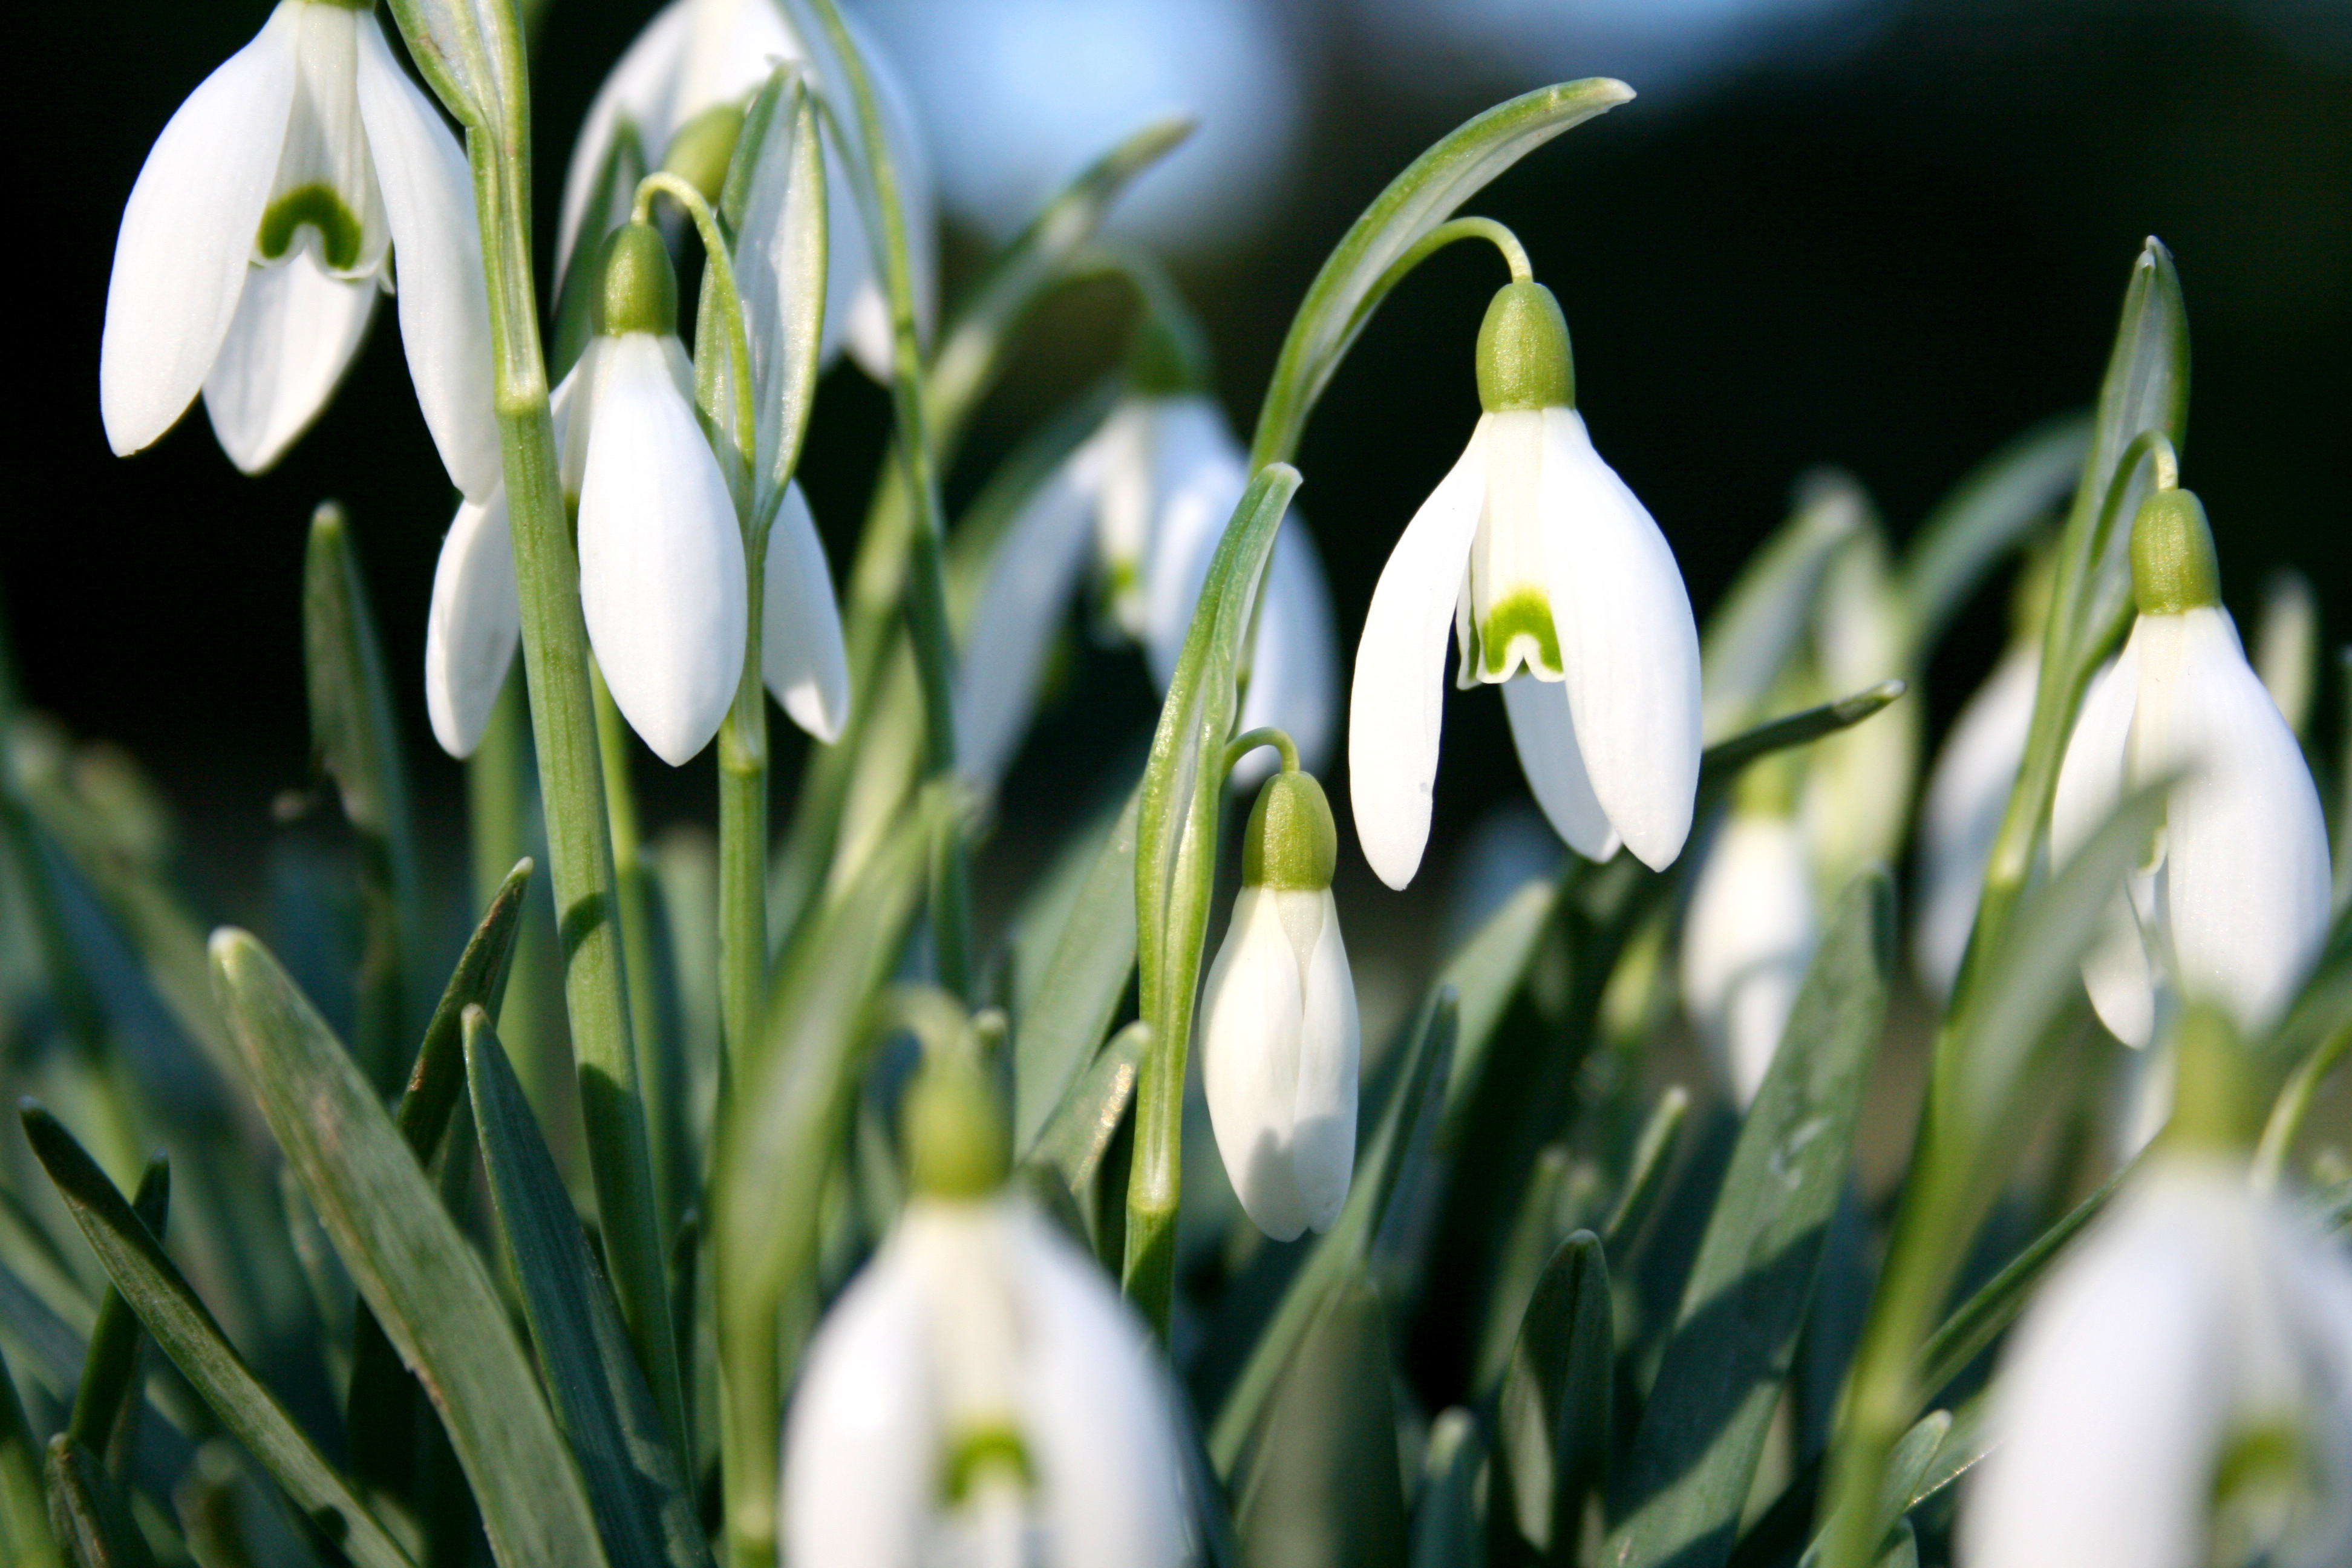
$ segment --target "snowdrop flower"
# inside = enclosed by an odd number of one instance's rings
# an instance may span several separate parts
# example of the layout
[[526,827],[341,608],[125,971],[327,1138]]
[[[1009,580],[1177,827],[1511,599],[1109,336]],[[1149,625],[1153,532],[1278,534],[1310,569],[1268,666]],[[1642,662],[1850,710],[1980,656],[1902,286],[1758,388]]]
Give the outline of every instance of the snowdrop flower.
[[1234,1191],[1254,1224],[1278,1242],[1328,1229],[1342,1212],[1355,1153],[1360,1037],[1355,992],[1329,886],[1336,859],[1336,829],[1324,791],[1285,748],[1285,768],[1266,783],[1248,819],[1244,840],[1243,885],[1206,984],[1201,1011],[1203,1082],[1217,1146]]
[[[626,122],[658,165],[685,132],[710,128],[704,117],[740,119],[742,108],[781,62],[810,62],[820,92],[828,89],[806,43],[796,36],[776,0],[673,0],[646,26],[610,74],[590,107],[567,172],[559,230],[558,268],[602,237],[583,232],[613,140]],[[821,363],[829,365],[844,345],[867,374],[887,384],[894,353],[888,310],[877,258],[840,151],[828,134],[826,152],[828,264]],[[909,100],[871,37],[852,16],[847,18],[879,102],[889,153],[908,211],[907,227],[919,329],[928,336],[936,316],[938,258],[933,179]],[[859,134],[854,105],[835,95],[827,124],[848,137]]]
[[[1797,811],[1810,851],[1817,890],[1824,901],[1834,900],[1865,866],[1892,858],[1901,846],[1909,819],[1918,763],[1920,707],[1916,701],[1896,703],[1864,722],[1823,738],[1808,752]],[[1832,697],[1906,674],[1911,617],[1904,595],[1894,581],[1884,534],[1866,512],[1859,528],[1829,564],[1814,607],[1813,650],[1816,671]]]
[[1721,1077],[1743,1109],[1753,1100],[1775,1055],[1818,939],[1819,924],[1806,838],[1788,809],[1785,763],[1769,761],[1751,769],[1742,782],[1742,795],[1707,847],[1686,913],[1680,952],[1680,979],[1684,1002]]
[[[965,635],[957,696],[960,765],[967,777],[984,784],[1001,775],[1027,729],[1051,641],[1089,557],[1096,561],[1110,624],[1140,645],[1157,689],[1168,689],[1223,527],[1249,483],[1246,458],[1213,396],[1192,375],[1171,386],[1147,372],[1097,430],[1026,502],[998,547]],[[1335,677],[1331,613],[1323,571],[1306,527],[1295,512],[1276,538],[1240,720],[1243,729],[1280,726],[1292,734],[1307,769],[1321,765],[1331,743]],[[1270,764],[1255,754],[1235,772],[1237,785],[1264,778]]]
[[1370,866],[1393,889],[1411,881],[1426,843],[1443,710],[1444,645],[1450,622],[1459,651],[1457,684],[1501,684],[1522,768],[1544,813],[1572,848],[1598,860],[1624,844],[1645,864],[1663,868],[1678,856],[1690,828],[1700,751],[1699,653],[1689,602],[1672,552],[1645,509],[1594,450],[1574,403],[1567,326],[1549,290],[1524,279],[1506,286],[1491,303],[1478,338],[1477,375],[1483,413],[1465,454],[1405,528],[1375,590],[1359,648],[1350,702],[1349,767],[1357,834]]
[[2330,869],[2326,830],[2315,789],[2294,737],[2246,659],[2220,596],[2212,540],[2201,504],[2188,490],[2160,489],[2137,517],[2130,549],[2139,616],[2121,655],[2093,682],[2069,742],[2053,805],[2052,856],[2060,864],[2104,824],[2126,789],[2177,774],[2148,861],[2131,876],[2112,907],[2106,934],[2084,961],[2084,979],[2102,1022],[2125,1043],[2142,1047],[2157,1035],[2159,1014],[2185,997],[2221,1004],[2248,1035],[2261,1034],[2285,1005],[2316,954],[2328,921]]
[[2041,1289],[2005,1352],[1990,1415],[1996,1444],[1966,1493],[1960,1522],[1961,1562],[1980,1568],[2180,1568],[2220,1561],[2322,1565],[2352,1560],[2352,1272],[2338,1251],[2299,1229],[2288,1215],[2250,1190],[2242,1164],[2174,1153],[2135,1182]]
[[110,446],[119,456],[146,448],[174,425],[201,389],[218,441],[241,469],[254,474],[270,468],[320,415],[355,354],[380,295],[397,286],[404,344],[423,413],[448,474],[469,499],[485,500],[499,481],[501,462],[492,407],[489,329],[477,216],[465,157],[432,104],[396,63],[369,3],[282,0],[257,37],[208,77],[176,111],[152,149],[125,207],[109,287],[100,362],[101,410]]
[[2027,744],[2040,668],[2039,636],[2020,637],[1961,710],[1935,763],[1922,806],[1920,832],[1923,884],[1912,947],[1915,969],[1938,996],[1949,995],[1973,928],[1987,864]]
[[814,1338],[788,1420],[782,1492],[786,1562],[837,1568],[890,1568],[970,1563],[1173,1568],[1184,1556],[1176,1454],[1165,1394],[1139,1325],[1097,1268],[1018,1196],[1003,1188],[1004,1139],[992,1106],[973,1110],[978,1073],[946,1075],[933,1067],[908,1091],[908,1135],[914,1194],[877,1257],[842,1295]]

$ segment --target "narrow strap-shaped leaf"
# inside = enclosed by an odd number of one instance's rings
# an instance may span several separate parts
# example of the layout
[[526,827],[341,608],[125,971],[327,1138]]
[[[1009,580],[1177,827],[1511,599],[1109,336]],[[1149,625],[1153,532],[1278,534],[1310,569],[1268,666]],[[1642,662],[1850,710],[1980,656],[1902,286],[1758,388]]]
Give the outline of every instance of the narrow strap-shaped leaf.
[[45,1111],[28,1106],[22,1115],[28,1142],[107,1271],[154,1340],[228,1430],[280,1486],[297,1507],[339,1542],[352,1561],[367,1568],[405,1568],[408,1559],[337,1471],[322,1458],[273,1394],[249,1369],[206,1308],[110,1180],[66,1129]]
[[363,1299],[433,1396],[472,1488],[493,1550],[503,1568],[600,1564],[605,1560],[581,1482],[495,1289],[393,1123],[322,1020],[257,940],[225,928],[211,943],[221,1001],[273,1132],[299,1175]]
[[465,1054],[477,1126],[492,1197],[556,1417],[577,1458],[605,1542],[617,1562],[693,1568],[710,1560],[677,1455],[670,1447],[608,1285],[591,1256],[575,1210],[521,1089],[481,1006],[473,1005],[465,1013]]
[[1149,1047],[1150,1028],[1139,1020],[1125,1027],[1108,1041],[1070,1089],[1047,1121],[1024,1163],[1049,1166],[1075,1196],[1096,1172],[1130,1102],[1141,1064]]
[[34,1568],[47,1568],[58,1561],[58,1547],[49,1524],[42,1481],[42,1458],[5,1354],[0,1351],[0,1549],[8,1562]]
[[155,1557],[132,1515],[128,1500],[96,1455],[68,1434],[60,1433],[50,1441],[46,1469],[50,1528],[77,1568],[153,1568]]
[[394,1115],[397,1127],[421,1166],[430,1163],[467,1078],[462,1021],[467,1007],[480,1005],[496,1022],[510,970],[533,867],[532,859],[525,857],[506,875],[469,940],[431,1016]]
[[1541,88],[1484,111],[1437,142],[1391,181],[1336,245],[1293,319],[1261,409],[1250,460],[1253,469],[1293,456],[1308,415],[1338,364],[1379,303],[1392,265],[1492,181],[1528,153],[1566,131],[1633,98],[1633,89],[1613,79],[1597,78]]
[[[100,1456],[107,1453],[118,1425],[142,1392],[139,1371],[143,1339],[140,1321],[119,1288],[109,1285],[94,1324],[68,1429],[74,1440]],[[170,1196],[170,1168],[167,1157],[158,1154],[148,1163],[132,1203],[133,1214],[148,1233],[160,1240],[167,1223]]]
[[1437,983],[1454,987],[1459,1016],[1455,1059],[1448,1088],[1447,1122],[1440,1136],[1448,1142],[1459,1133],[1459,1122],[1496,1027],[1518,987],[1559,900],[1559,878],[1530,879],[1498,907],[1449,960]]
[[1479,1528],[1477,1483],[1487,1455],[1475,1415],[1455,1405],[1441,1413],[1431,1426],[1419,1493],[1412,1511],[1411,1568],[1482,1568],[1486,1560]]
[[2090,417],[2077,413],[2048,421],[2007,443],[1963,478],[1922,523],[1906,554],[1900,579],[1911,611],[1914,658],[1932,646],[2001,555],[2017,545],[2034,523],[2051,513],[2079,479],[2092,440]]
[[[1990,1445],[1982,1424],[1981,1396],[1956,1411],[1934,1410],[1915,1424],[1891,1451],[1882,1485],[1872,1539],[1880,1542],[1878,1563],[1898,1560],[1908,1535],[1906,1515],[1917,1506],[1952,1484],[1989,1451]],[[1799,1568],[1818,1568],[1830,1533],[1826,1528],[1811,1542],[1798,1561]],[[1743,1542],[1742,1557],[1748,1555]]]
[[1525,1312],[1502,1384],[1496,1411],[1496,1448],[1488,1507],[1490,1535],[1510,1531],[1549,1563],[1572,1563],[1587,1495],[1600,1485],[1611,1448],[1613,1341],[1609,1275],[1601,1242],[1590,1231],[1578,1231],[1563,1241],[1546,1266]]
[[1670,1563],[1685,1568],[1725,1562],[1807,1308],[1824,1241],[1850,1164],[1862,1094],[1885,1016],[1891,948],[1892,891],[1883,870],[1861,875],[1843,896],[1794,1004],[1777,1054],[1741,1129],[1621,1483],[1612,1487],[1613,1530],[1603,1560],[1629,1568]]
[[342,809],[359,840],[364,948],[358,979],[354,1051],[381,1090],[397,1082],[398,1052],[412,1026],[409,995],[422,952],[422,898],[406,781],[388,678],[347,521],[341,508],[331,501],[319,507],[312,517],[305,559],[303,598],[304,647],[313,745],[325,770],[337,782]]
[[1139,795],[1130,796],[1090,868],[1031,1003],[1019,1018],[1015,1042],[1015,1148],[1041,1152],[1037,1144],[1098,1047],[1122,997],[1136,961],[1135,876]]
[[1662,1188],[1686,1118],[1690,1094],[1678,1083],[1663,1091],[1650,1117],[1639,1134],[1615,1205],[1601,1234],[1606,1246],[1622,1251],[1640,1228]]
[[1698,791],[1700,819],[1727,795],[1730,784],[1747,765],[1769,754],[1811,742],[1862,722],[1906,693],[1906,683],[1900,679],[1890,679],[1832,702],[1803,710],[1760,724],[1708,747],[1702,756]]

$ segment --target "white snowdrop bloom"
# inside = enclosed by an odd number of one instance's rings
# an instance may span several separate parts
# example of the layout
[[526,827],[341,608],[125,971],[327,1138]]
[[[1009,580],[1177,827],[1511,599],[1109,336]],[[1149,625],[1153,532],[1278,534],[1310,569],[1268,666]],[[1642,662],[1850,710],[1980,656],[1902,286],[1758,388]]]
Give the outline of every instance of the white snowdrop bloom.
[[[1145,391],[1128,396],[1026,502],[997,548],[965,635],[957,692],[960,767],[969,779],[992,784],[1010,762],[1033,717],[1038,681],[1063,616],[1091,555],[1112,624],[1140,645],[1157,689],[1167,689],[1223,528],[1248,485],[1246,457],[1213,397],[1197,391]],[[1334,721],[1336,673],[1330,605],[1322,566],[1303,521],[1294,511],[1277,536],[1263,589],[1265,595],[1240,720],[1242,729],[1278,726],[1291,733],[1309,771],[1327,759]],[[1242,786],[1266,776],[1271,763],[1254,753],[1234,775]]]
[[1404,888],[1417,869],[1427,837],[1444,702],[1444,645],[1450,626],[1459,648],[1458,684],[1501,683],[1519,760],[1539,805],[1571,848],[1604,859],[1622,842],[1645,864],[1663,868],[1679,854],[1690,829],[1700,752],[1699,652],[1689,601],[1673,554],[1645,508],[1594,450],[1574,404],[1567,328],[1548,289],[1518,281],[1498,292],[1478,336],[1478,380],[1484,413],[1464,454],[1402,534],[1371,598],[1355,666],[1349,713],[1350,789],[1359,840],[1371,867],[1391,888]]
[[1920,828],[1922,886],[1912,948],[1915,969],[1937,995],[1948,995],[1955,982],[1974,922],[1991,848],[2027,744],[2040,668],[2038,638],[2025,637],[2011,647],[1985,682],[1962,708],[1935,763],[1922,808]]
[[1770,1066],[1819,937],[1819,920],[1804,835],[1786,811],[1734,808],[1708,845],[1685,917],[1680,950],[1680,981],[1684,1002],[1723,1080],[1743,1108],[1752,1101]]
[[1174,1567],[1185,1554],[1176,1449],[1165,1388],[1141,1327],[1099,1269],[1019,1197],[1003,1190],[1003,1131],[992,1109],[943,1103],[930,1067],[908,1093],[911,1199],[876,1258],[841,1296],[813,1339],[788,1418],[782,1489],[784,1561],[835,1568],[914,1568],[926,1564],[1027,1563],[1047,1568]]
[[427,712],[436,742],[452,756],[467,757],[478,747],[516,653],[521,631],[506,493],[499,486],[485,504],[461,503],[444,542],[436,565],[428,613],[425,648]]
[[2084,962],[2084,983],[2103,1023],[2127,1045],[2145,1046],[2156,1036],[2159,1013],[2183,998],[2210,1000],[2227,1008],[2250,1037],[2273,1024],[2307,972],[2325,935],[2329,906],[2329,855],[2318,795],[2296,741],[2245,658],[2230,617],[2221,606],[2211,539],[2201,505],[2186,490],[2164,490],[2150,498],[2135,522],[2131,555],[2139,614],[2123,652],[2090,686],[2063,762],[2052,811],[2051,852],[2060,865],[2105,822],[2126,790],[2168,776],[2178,777],[2148,858],[2117,892],[2105,935]]
[[176,423],[200,390],[221,447],[248,474],[268,469],[320,413],[356,353],[380,294],[397,289],[403,339],[420,405],[449,476],[469,499],[485,502],[500,478],[500,454],[491,400],[491,347],[478,221],[466,159],[431,102],[397,65],[371,5],[328,0],[282,0],[257,37],[208,77],[174,113],[152,149],[125,207],[110,276],[101,347],[100,405],[110,446],[119,456],[146,448]]
[[[600,236],[581,234],[613,141],[625,123],[633,128],[651,165],[658,167],[677,135],[708,112],[741,109],[781,63],[811,62],[812,81],[828,99],[826,161],[828,259],[821,363],[830,364],[845,344],[868,375],[888,382],[894,350],[887,297],[872,239],[834,134],[858,136],[859,118],[845,89],[823,78],[828,48],[811,49],[795,34],[776,0],[673,0],[645,26],[606,79],[588,111],[568,168],[560,222],[557,273],[574,257],[591,257]],[[867,30],[852,16],[847,20],[878,99],[887,146],[905,207],[919,328],[928,339],[937,314],[938,249],[934,181],[911,101]]]
[[1286,767],[1265,784],[1244,830],[1243,887],[1235,900],[1224,940],[1209,973],[1200,1011],[1203,1081],[1216,1143],[1233,1189],[1254,1224],[1276,1241],[1292,1240],[1308,1228],[1323,1233],[1338,1219],[1348,1194],[1355,1151],[1361,1037],[1355,992],[1329,885],[1336,858],[1336,830],[1324,793],[1312,776]]
[[2286,1213],[2251,1191],[2242,1165],[2173,1154],[2135,1181],[2041,1289],[2004,1352],[1989,1415],[1995,1445],[1965,1490],[1958,1531],[1961,1563],[1976,1568],[2192,1568],[2212,1562],[2256,1562],[2315,1568],[2352,1560],[2352,1272],[2339,1249],[2300,1229]]

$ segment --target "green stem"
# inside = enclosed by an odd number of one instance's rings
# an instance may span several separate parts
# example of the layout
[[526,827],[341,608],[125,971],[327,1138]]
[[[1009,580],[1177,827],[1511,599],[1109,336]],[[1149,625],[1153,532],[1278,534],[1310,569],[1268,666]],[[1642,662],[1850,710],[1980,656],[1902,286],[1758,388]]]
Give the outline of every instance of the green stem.
[[1298,752],[1292,739],[1286,731],[1275,727],[1262,727],[1243,733],[1228,743],[1223,752],[1219,770],[1220,776],[1228,775],[1248,752],[1261,746],[1271,746],[1278,752],[1283,772],[1297,773],[1300,765]]
[[730,714],[719,733],[719,956],[724,1083],[740,1084],[761,1033],[768,975],[767,890],[769,822],[769,764],[765,694],[757,663],[759,580],[752,580],[754,650]]
[[2265,1192],[2274,1190],[2284,1169],[2286,1160],[2320,1085],[2352,1047],[2352,1022],[2342,1026],[2298,1064],[2281,1090],[2267,1119],[2253,1159],[2252,1177],[2256,1188]]

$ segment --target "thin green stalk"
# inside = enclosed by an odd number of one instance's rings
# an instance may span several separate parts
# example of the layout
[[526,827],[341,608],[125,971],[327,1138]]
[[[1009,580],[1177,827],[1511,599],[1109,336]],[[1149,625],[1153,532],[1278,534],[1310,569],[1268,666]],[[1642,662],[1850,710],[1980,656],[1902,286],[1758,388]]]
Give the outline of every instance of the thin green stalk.
[[[520,670],[515,670],[501,689],[479,743],[466,763],[473,908],[488,908],[518,860],[538,854],[535,784],[530,751],[530,720]],[[551,1113],[558,1103],[548,1078],[552,1069],[542,990],[547,923],[537,901],[545,896],[534,889],[519,929],[499,1026],[530,1100],[569,1173],[575,1176],[577,1150],[563,1131],[569,1121]]]
[[2352,1048],[2352,1022],[2347,1022],[2296,1066],[2279,1093],[2269,1114],[2253,1159],[2252,1179],[2261,1191],[2274,1190],[2284,1169],[2285,1162],[2320,1085]]
[[616,882],[628,1005],[640,1096],[646,1106],[646,1124],[656,1199],[656,1222],[666,1258],[673,1217],[682,1211],[688,1194],[673,1190],[677,1150],[669,1146],[676,1120],[657,1099],[674,1076],[665,1070],[654,931],[652,873],[645,851],[630,769],[630,730],[592,656],[590,670]]

